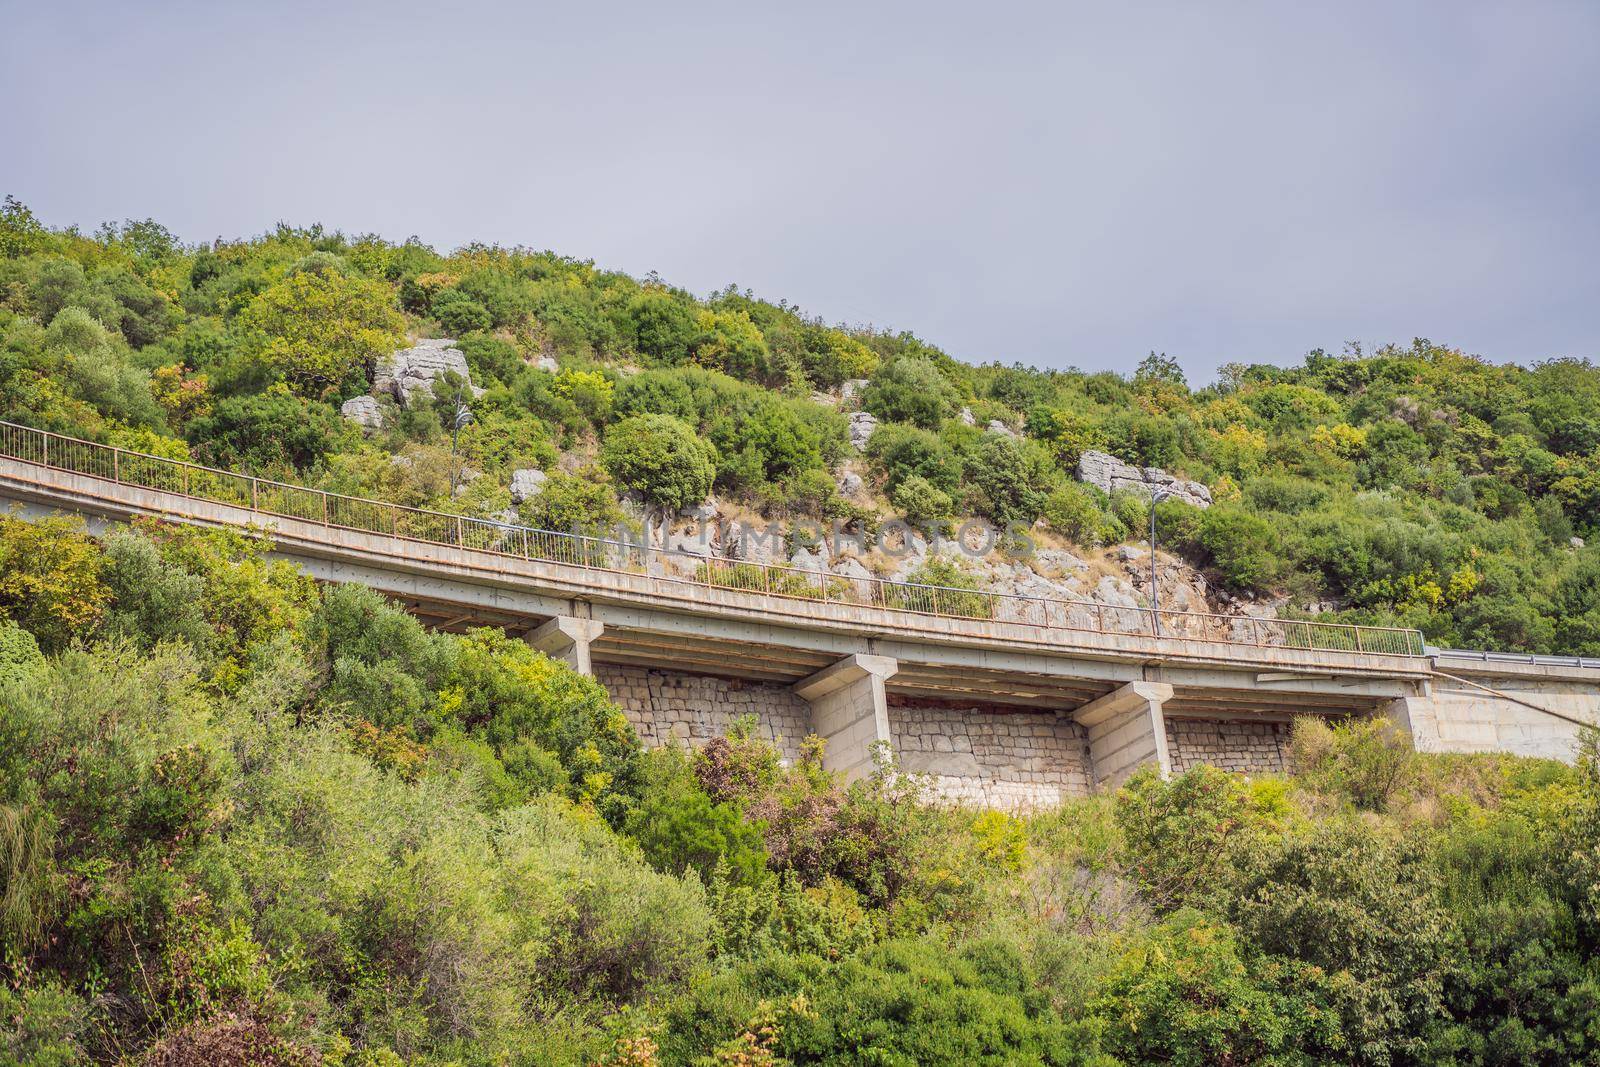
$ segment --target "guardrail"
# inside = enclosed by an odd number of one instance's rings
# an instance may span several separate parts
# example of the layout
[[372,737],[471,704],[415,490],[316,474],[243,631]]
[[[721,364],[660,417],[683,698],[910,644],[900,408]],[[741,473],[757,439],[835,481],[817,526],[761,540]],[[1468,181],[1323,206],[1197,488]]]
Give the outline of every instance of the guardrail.
[[[1416,630],[1108,605],[1080,598],[1046,598],[872,578],[855,578],[781,564],[762,564],[657,548],[622,540],[590,537],[358,498],[132,451],[0,421],[0,455],[31,464],[322,525],[559,564],[649,575],[660,581],[745,591],[762,596],[855,605],[902,613],[1269,648],[1276,647],[1413,657],[1423,655],[1422,635]],[[668,564],[680,574],[665,574]]]
[[1507,663],[1600,669],[1600,659],[1590,657],[1498,652],[1493,651],[1448,649],[1427,647],[1424,653],[1435,658],[1455,659],[1487,663]]

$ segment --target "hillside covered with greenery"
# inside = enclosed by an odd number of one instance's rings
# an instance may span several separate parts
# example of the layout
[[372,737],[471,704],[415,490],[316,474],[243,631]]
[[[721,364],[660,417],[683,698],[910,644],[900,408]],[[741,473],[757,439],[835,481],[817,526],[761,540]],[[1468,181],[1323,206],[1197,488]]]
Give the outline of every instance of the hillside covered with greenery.
[[[45,229],[23,205],[8,199],[0,224],[0,417],[135,448],[453,512],[505,514],[510,470],[537,467],[552,475],[543,492],[519,509],[524,522],[565,530],[613,523],[625,489],[672,510],[713,494],[761,516],[837,519],[865,529],[899,514],[925,525],[971,515],[1087,548],[1142,537],[1146,502],[1130,493],[1111,498],[1072,478],[1079,454],[1093,448],[1207,483],[1219,504],[1202,513],[1174,500],[1160,505],[1164,541],[1228,590],[1282,600],[1284,613],[1316,608],[1336,619],[1419,627],[1434,644],[1600,655],[1600,546],[1578,547],[1600,525],[1600,370],[1581,360],[1499,366],[1429,342],[1335,356],[1313,351],[1295,366],[1230,365],[1212,385],[1191,389],[1174,361],[1151,354],[1126,376],[962,363],[909,333],[838,327],[731,287],[701,300],[654,278],[642,280],[551,253],[475,245],[445,255],[423,245],[283,226],[257,239],[187,247],[154,221],[104,227],[93,234]],[[447,431],[456,393],[388,410],[383,431],[369,434],[339,417],[340,402],[367,393],[378,362],[412,337],[454,336],[481,388],[460,448],[474,478],[457,493]],[[856,400],[881,421],[863,457],[855,457],[838,403],[842,382],[867,382]],[[865,494],[841,496],[838,477],[846,462],[865,467]],[[995,419],[1020,436],[984,432]]]
[[[1290,775],[1247,778],[1204,767],[1024,817],[944,806],[891,766],[848,786],[823,771],[815,738],[792,765],[743,728],[700,749],[646,751],[603,687],[500,632],[435,633],[363,587],[319,587],[251,537],[148,523],[93,539],[70,521],[0,516],[0,1064],[609,1066],[697,1065],[1536,1064],[1600,1063],[1600,751],[1589,737],[1577,767],[1517,758],[1420,756],[1385,723],[1296,724]],[[1418,625],[1439,642],[1600,654],[1600,550],[1591,546],[1600,498],[1600,372],[1579,361],[1503,368],[1431,344],[1227,370],[1219,383],[1192,390],[1171,361],[1151,356],[1129,376],[963,364],[909,334],[833,326],[729,288],[706,299],[552,254],[474,246],[451,253],[287,226],[258,239],[189,248],[149,221],[84,233],[47,229],[13,200],[0,216],[0,418],[137,449],[472,515],[503,514],[513,469],[547,473],[519,517],[560,530],[615,521],[627,491],[669,510],[715,495],[753,514],[877,524],[898,512],[927,523],[970,514],[1082,547],[1138,538],[1146,504],[1076,482],[1076,457],[1090,447],[1206,482],[1218,503],[1203,512],[1167,501],[1158,515],[1171,542],[1224,586],[1355,619]],[[425,336],[456,337],[483,392],[460,439],[467,479],[449,451],[455,394],[384,406],[384,427],[367,431],[339,415],[396,347]],[[859,402],[881,422],[863,454],[850,445],[841,385],[863,380]],[[844,471],[864,472],[865,493],[841,493]]]
[[792,767],[739,730],[697,752],[643,750],[601,686],[496,631],[434,634],[362,587],[321,588],[240,536],[151,525],[90,540],[65,521],[0,520],[0,657],[0,1063],[206,1065],[1086,1064],[1503,1064],[1600,1062],[1600,765],[1592,742],[1578,768],[1522,759],[1420,757],[1384,723],[1296,726],[1293,777],[1247,779],[1203,766],[1166,783],[1146,771],[1118,792],[1024,818],[930,804],[915,778],[882,774],[845,788],[819,768],[816,741]]

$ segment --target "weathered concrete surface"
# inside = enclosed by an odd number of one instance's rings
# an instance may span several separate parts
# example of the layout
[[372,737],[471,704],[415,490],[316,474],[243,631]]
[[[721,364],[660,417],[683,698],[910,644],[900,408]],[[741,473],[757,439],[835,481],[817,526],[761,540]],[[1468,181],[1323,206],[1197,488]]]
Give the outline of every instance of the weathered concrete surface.
[[896,660],[881,656],[856,654],[847,657],[796,684],[793,691],[810,705],[812,731],[826,742],[823,765],[826,770],[842,773],[847,782],[870,774],[874,767],[874,746],[881,742],[892,744],[884,681],[898,671]]
[[591,619],[557,616],[546,621],[526,634],[524,639],[535,648],[556,659],[560,659],[579,673],[590,677],[594,676],[591,651],[592,644],[604,630],[603,623]]
[[1096,787],[1102,790],[1114,789],[1141,767],[1153,764],[1164,778],[1172,771],[1162,704],[1173,696],[1173,686],[1164,683],[1139,681],[1130,683],[1074,711],[1073,718],[1087,730]]
[[1437,661],[1442,675],[1388,705],[1389,716],[1409,730],[1419,751],[1450,752],[1500,752],[1572,761],[1585,726],[1600,726],[1600,670],[1590,667],[1498,661],[1477,662],[1448,659]]

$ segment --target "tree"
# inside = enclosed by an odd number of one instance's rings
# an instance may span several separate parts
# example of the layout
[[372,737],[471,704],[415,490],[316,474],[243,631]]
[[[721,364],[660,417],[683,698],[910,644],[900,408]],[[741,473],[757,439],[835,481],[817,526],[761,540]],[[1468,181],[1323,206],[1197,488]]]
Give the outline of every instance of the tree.
[[99,625],[109,605],[110,593],[103,581],[104,561],[98,546],[70,519],[51,517],[35,523],[0,514],[0,612],[31,632],[47,650],[63,648],[75,638],[88,638]]
[[640,353],[663,365],[676,366],[686,362],[698,331],[693,305],[686,299],[660,286],[648,286],[628,303],[626,317],[634,348]]
[[681,420],[667,415],[638,415],[620,421],[609,428],[601,453],[601,463],[619,485],[640,491],[652,504],[674,511],[704,500],[710,491],[715,471],[715,450]]
[[247,306],[238,321],[248,355],[284,378],[303,394],[317,395],[359,370],[369,370],[399,346],[404,337],[404,321],[394,306],[394,295],[387,285],[330,271],[301,271],[292,273],[268,287]]
[[944,420],[954,414],[958,400],[956,391],[932,360],[924,358],[900,358],[881,367],[862,397],[864,409],[883,419],[894,422],[905,422],[929,430],[937,429]]

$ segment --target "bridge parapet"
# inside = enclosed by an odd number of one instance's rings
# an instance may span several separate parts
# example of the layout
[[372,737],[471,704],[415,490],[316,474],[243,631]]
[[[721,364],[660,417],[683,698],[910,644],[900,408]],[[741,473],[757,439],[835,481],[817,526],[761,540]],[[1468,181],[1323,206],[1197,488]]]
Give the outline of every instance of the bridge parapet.
[[1135,652],[1272,664],[1385,667],[1423,654],[1421,635],[1415,630],[1112,606],[1082,599],[1034,597],[840,575],[789,566],[740,562],[622,541],[562,533],[354,497],[158,457],[0,421],[0,478],[14,486],[69,494],[87,504],[142,509],[183,521],[262,528],[276,535],[367,552],[376,560],[427,558],[442,563],[489,559],[480,569],[521,571],[520,563],[546,564],[584,576],[577,586],[605,589],[649,589],[660,597],[720,607],[744,606],[770,614],[813,616],[915,629],[937,636],[1025,634],[1030,644],[1045,640]]

